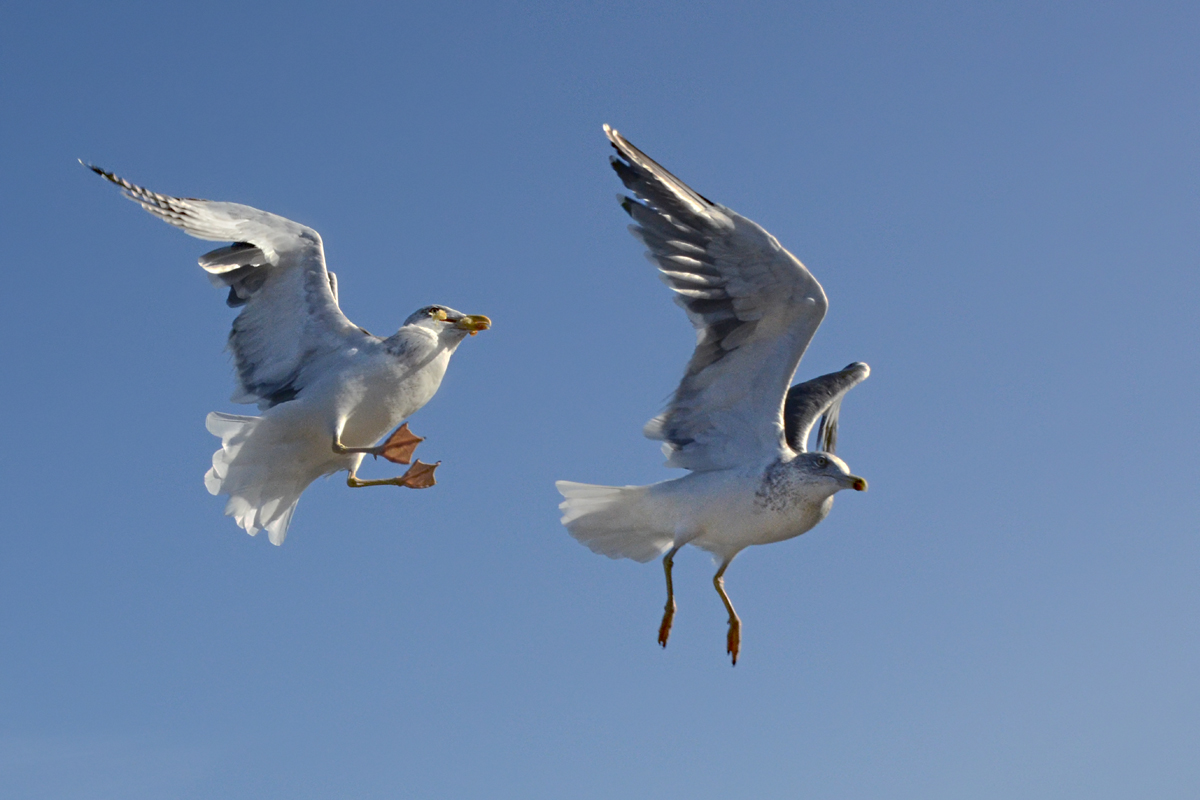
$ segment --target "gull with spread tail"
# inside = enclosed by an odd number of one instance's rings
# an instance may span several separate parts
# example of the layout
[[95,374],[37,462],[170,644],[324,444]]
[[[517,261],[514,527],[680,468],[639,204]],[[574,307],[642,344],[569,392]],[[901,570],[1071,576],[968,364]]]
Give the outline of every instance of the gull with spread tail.
[[[856,362],[841,370],[789,387],[800,360],[827,311],[827,295],[808,269],[758,224],[698,194],[606,125],[604,129],[617,154],[611,165],[633,196],[621,196],[621,205],[634,221],[631,231],[648,247],[648,256],[697,331],[697,346],[666,411],[646,424],[645,436],[662,441],[667,466],[691,470],[687,476],[646,486],[604,486],[560,481],[562,521],[572,536],[598,554],[645,562],[662,555],[668,596],[657,640],[665,648],[676,608],[672,582],[673,556],[687,543],[711,552],[719,566],[712,581],[728,613],[727,651],[736,665],[741,643],[741,622],[723,586],[729,562],[745,547],[787,540],[809,531],[830,513],[834,495],[843,489],[866,490],[868,484],[835,455],[839,410],[845,393],[869,375],[867,364]],[[807,450],[812,428],[818,427],[816,452]]]
[[[202,240],[233,242],[203,255],[198,261],[216,287],[228,288],[227,305],[240,309],[228,338],[238,378],[233,402],[258,404],[261,417],[210,412],[206,428],[222,441],[204,481],[209,493],[229,495],[225,512],[252,536],[265,529],[272,544],[282,545],[300,495],[317,478],[346,469],[350,487],[388,485],[422,488],[433,486],[436,464],[412,463],[413,451],[421,440],[402,422],[426,404],[438,390],[452,354],[465,337],[491,326],[483,315],[465,315],[441,304],[420,308],[389,338],[375,336],[350,322],[339,307],[336,276],[326,269],[322,240],[315,230],[274,214],[240,204],[169,196],[149,191],[100,168],[85,164],[153,215]],[[356,473],[367,454],[410,466],[403,476],[381,480],[360,480]]]

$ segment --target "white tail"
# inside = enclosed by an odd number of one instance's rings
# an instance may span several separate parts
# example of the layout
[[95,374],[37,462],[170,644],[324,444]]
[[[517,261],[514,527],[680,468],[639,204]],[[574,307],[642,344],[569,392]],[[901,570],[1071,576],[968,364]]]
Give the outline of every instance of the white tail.
[[563,514],[561,521],[575,539],[597,553],[613,558],[629,558],[642,562],[650,561],[663,553],[673,545],[672,534],[654,529],[651,510],[645,501],[648,487],[642,486],[617,487],[586,484],[559,480],[555,486],[565,499],[559,507]]
[[227,494],[230,498],[224,511],[252,536],[265,529],[272,544],[281,545],[285,539],[291,519],[300,495],[314,478],[298,472],[286,457],[281,459],[269,441],[259,442],[263,437],[254,435],[265,418],[211,412],[206,419],[207,430],[222,439],[222,447],[213,455],[213,467],[205,474],[205,484],[211,495]]

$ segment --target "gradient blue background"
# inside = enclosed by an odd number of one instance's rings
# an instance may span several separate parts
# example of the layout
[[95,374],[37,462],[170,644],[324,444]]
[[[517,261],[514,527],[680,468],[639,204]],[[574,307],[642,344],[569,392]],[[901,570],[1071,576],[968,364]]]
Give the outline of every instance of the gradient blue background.
[[[1200,797],[1198,278],[1200,11],[1194,3],[626,3],[490,5],[53,3],[6,5],[0,30],[3,275],[3,534],[0,538],[0,795],[27,798],[1071,798]],[[659,566],[607,561],[573,542],[559,525],[553,479],[642,484],[675,476],[639,430],[677,383],[694,335],[628,234],[600,125],[609,122],[703,193],[762,223],[814,271],[832,301],[799,377],[867,360],[874,372],[845,402],[840,452],[872,490],[839,498],[831,518],[803,538],[742,553],[727,582],[745,624],[743,658],[733,669],[724,654],[725,619],[704,553],[686,550],[676,565],[679,613],[669,649],[654,644],[664,594]],[[425,458],[444,461],[433,491],[349,490],[336,477],[307,491],[282,549],[238,531],[200,480],[217,443],[202,424],[208,410],[236,411],[224,339],[232,315],[194,262],[209,246],[152,219],[74,161],[79,156],[161,192],[251,203],[319,229],[349,317],[379,334],[431,301],[494,317],[495,328],[461,347],[439,395],[413,419]]]

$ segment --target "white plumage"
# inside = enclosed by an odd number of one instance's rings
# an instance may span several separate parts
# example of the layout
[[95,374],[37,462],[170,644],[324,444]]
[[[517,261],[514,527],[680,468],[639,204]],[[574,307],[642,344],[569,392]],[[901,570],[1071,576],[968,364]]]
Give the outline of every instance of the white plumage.
[[[630,230],[647,245],[650,257],[697,331],[697,347],[665,412],[646,424],[645,436],[662,441],[668,465],[692,471],[684,477],[647,486],[608,487],[559,480],[564,524],[572,536],[599,554],[647,561],[664,554],[668,597],[658,642],[666,646],[675,610],[671,573],[673,554],[688,543],[712,552],[721,565],[713,581],[729,614],[728,650],[736,664],[740,643],[740,621],[723,587],[723,575],[730,562],[744,547],[790,539],[811,529],[829,514],[836,491],[867,488],[834,453],[842,395],[870,374],[867,365],[857,362],[842,370],[788,388],[799,361],[825,315],[828,303],[824,291],[805,266],[756,223],[696,193],[606,125],[604,129],[618,155],[611,164],[633,196],[622,198],[622,206],[636,223]],[[807,438],[819,418],[820,452],[808,453]]]
[[169,196],[151,192],[92,165],[91,169],[122,188],[125,195],[150,213],[200,239],[234,242],[202,256],[199,261],[215,285],[229,288],[228,305],[243,309],[233,323],[228,344],[234,357],[238,386],[233,402],[258,404],[262,416],[243,416],[212,412],[207,419],[208,430],[222,440],[204,483],[211,493],[229,495],[226,513],[251,535],[265,529],[272,544],[282,545],[301,492],[318,477],[347,469],[351,486],[394,485],[422,488],[433,485],[433,466],[417,461],[404,477],[380,481],[360,481],[355,473],[367,453],[407,465],[419,439],[402,427],[381,446],[375,443],[434,397],[456,346],[468,335],[491,326],[486,316],[464,315],[445,306],[429,306],[416,311],[391,338],[376,337],[348,321],[338,305],[336,277],[326,269],[321,239],[316,231],[282,217],[239,204]]

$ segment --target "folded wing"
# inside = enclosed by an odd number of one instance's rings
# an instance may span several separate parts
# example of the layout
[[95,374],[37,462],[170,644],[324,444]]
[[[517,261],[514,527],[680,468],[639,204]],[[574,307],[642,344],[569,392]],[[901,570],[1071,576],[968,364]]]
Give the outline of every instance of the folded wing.
[[783,409],[784,396],[797,365],[826,312],[828,302],[820,285],[803,265],[757,224],[696,193],[606,125],[605,131],[620,157],[612,159],[613,168],[634,197],[622,197],[622,206],[636,223],[630,230],[645,243],[664,280],[676,293],[676,302],[685,309],[697,333],[697,345],[684,376],[664,413],[646,425],[646,436],[663,441],[669,465],[695,470],[721,469],[743,463],[757,456],[773,457],[786,448]]
[[312,379],[312,366],[323,357],[370,336],[346,319],[338,305],[334,277],[326,269],[321,239],[316,231],[282,217],[240,204],[169,196],[147,190],[90,164],[90,169],[123,189],[125,195],[150,213],[199,239],[234,243],[203,255],[199,261],[214,283],[231,288],[227,303],[243,309],[234,322],[229,339],[238,375],[239,390],[233,397],[234,402],[255,403],[264,408],[295,398]]

